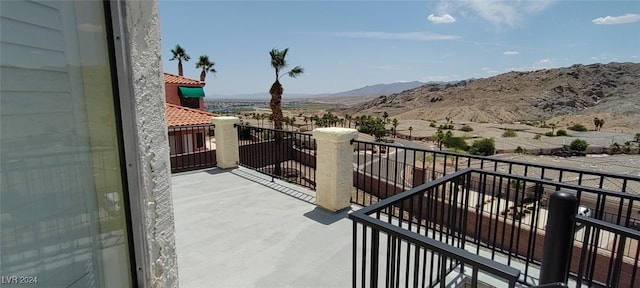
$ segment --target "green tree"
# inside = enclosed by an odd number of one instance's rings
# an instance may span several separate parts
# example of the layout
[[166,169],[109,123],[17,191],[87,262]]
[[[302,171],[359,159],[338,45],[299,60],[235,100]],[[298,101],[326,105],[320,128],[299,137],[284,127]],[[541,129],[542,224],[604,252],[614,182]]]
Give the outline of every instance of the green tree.
[[183,48],[178,44],[177,44],[174,49],[171,50],[173,57],[169,61],[178,60],[178,75],[183,76],[183,70],[182,61],[188,62],[190,60],[190,56],[186,53],[185,49]]
[[386,129],[385,129],[383,120],[380,118],[373,118],[369,116],[363,117],[360,118],[360,124],[358,130],[359,132],[371,135],[375,137],[376,141],[379,141],[386,133]]
[[602,117],[599,122],[598,132],[599,131],[600,131],[603,126],[605,122],[605,121]]
[[398,120],[395,118],[393,118],[392,121],[392,125],[394,128],[393,133],[394,131],[393,135],[394,133],[394,137],[395,139],[397,127],[399,124]]
[[445,142],[451,137],[453,136],[452,132],[449,130],[448,129],[445,133],[444,130],[445,130],[441,124],[436,133],[433,137],[435,141],[436,141],[440,151],[441,149],[442,151],[442,147]]
[[286,56],[288,52],[288,48],[281,50],[274,48],[269,52],[271,59],[271,65],[275,71],[275,80],[270,89],[271,98],[270,105],[273,114],[274,128],[277,129],[282,129],[282,121],[283,117],[281,105],[283,91],[283,87],[279,81],[282,76],[287,75],[292,78],[295,78],[304,73],[304,69],[300,66],[296,66],[292,69],[281,74],[282,70],[289,66],[286,60]]
[[382,117],[384,121],[384,123],[388,123],[388,120],[387,122],[389,115],[386,111],[384,111]]
[[464,138],[460,137],[449,137],[445,140],[444,144],[446,147],[451,148],[457,151],[457,150],[461,150],[465,151],[469,149],[469,147]]
[[215,75],[216,71],[214,67],[215,63],[209,60],[209,57],[206,55],[201,55],[199,58],[198,62],[196,64],[196,68],[198,69],[202,69],[200,76],[200,81],[204,82],[206,77],[207,73],[210,72]]
[[484,138],[479,140],[475,140],[472,144],[469,150],[470,153],[475,155],[488,156],[495,154],[495,140],[492,138]]
[[602,118],[595,117],[594,119],[594,123],[595,129],[596,131],[600,131],[603,126],[605,122],[606,121]]
[[410,134],[409,136],[409,140],[413,139],[412,138],[412,135],[413,127],[411,126],[410,125],[408,129]]
[[586,151],[588,144],[585,140],[581,139],[574,139],[570,144],[569,148],[572,150],[578,151],[581,152]]

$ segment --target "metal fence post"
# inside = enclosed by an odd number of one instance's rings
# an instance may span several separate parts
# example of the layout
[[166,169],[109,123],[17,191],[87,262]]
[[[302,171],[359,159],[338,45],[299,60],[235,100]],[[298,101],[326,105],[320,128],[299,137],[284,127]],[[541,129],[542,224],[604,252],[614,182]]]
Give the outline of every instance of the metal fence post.
[[578,201],[575,195],[565,190],[560,190],[553,193],[550,198],[549,211],[547,222],[541,267],[540,272],[540,284],[547,284],[560,282],[566,283],[568,276],[571,251],[573,244],[575,225],[575,216],[577,212],[578,205]]

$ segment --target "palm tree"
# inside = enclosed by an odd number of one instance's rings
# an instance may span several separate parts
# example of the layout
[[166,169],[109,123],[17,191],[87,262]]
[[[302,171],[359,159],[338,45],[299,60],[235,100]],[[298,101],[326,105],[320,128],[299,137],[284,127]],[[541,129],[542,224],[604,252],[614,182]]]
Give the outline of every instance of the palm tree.
[[394,128],[394,138],[396,137],[396,133],[397,127],[399,124],[398,120],[395,118],[393,118],[392,121],[392,125]]
[[201,68],[202,68],[202,70],[200,76],[200,81],[204,82],[206,77],[206,73],[211,72],[215,75],[217,71],[212,67],[216,64],[214,62],[210,61],[208,56],[206,55],[201,55],[199,58],[198,62],[196,64],[196,69]]
[[274,128],[277,129],[282,129],[282,122],[283,116],[281,107],[281,103],[283,91],[283,88],[279,81],[282,76],[287,75],[292,78],[295,78],[304,73],[304,68],[297,66],[287,72],[280,74],[282,70],[286,68],[288,65],[285,58],[288,52],[288,48],[281,50],[274,48],[270,51],[271,65],[275,71],[275,80],[270,89],[271,98],[270,105],[273,114]]
[[170,61],[178,59],[178,75],[183,76],[183,70],[182,61],[188,62],[190,59],[190,57],[182,47],[178,44],[177,44],[175,48],[171,50],[173,56],[170,60]]
[[409,140],[411,140],[412,136],[413,127],[411,126],[410,125],[408,129],[410,134],[409,136]]

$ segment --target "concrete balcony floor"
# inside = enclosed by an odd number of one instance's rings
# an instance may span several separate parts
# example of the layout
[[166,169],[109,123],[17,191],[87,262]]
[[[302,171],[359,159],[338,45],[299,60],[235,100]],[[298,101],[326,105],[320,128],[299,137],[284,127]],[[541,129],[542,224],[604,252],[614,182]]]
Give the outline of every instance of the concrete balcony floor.
[[225,170],[215,168],[172,175],[172,184],[180,287],[351,287],[352,223],[347,217],[347,211],[335,214],[315,207],[315,191],[277,180],[273,183],[269,176],[244,168]]

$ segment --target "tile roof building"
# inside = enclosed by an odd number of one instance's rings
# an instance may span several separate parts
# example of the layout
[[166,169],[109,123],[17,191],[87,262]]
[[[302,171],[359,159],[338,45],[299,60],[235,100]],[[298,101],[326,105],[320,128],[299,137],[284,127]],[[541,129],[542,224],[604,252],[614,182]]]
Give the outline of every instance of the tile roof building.
[[190,86],[204,87],[205,86],[205,82],[204,82],[197,80],[174,74],[165,72],[164,75],[164,80],[165,84],[183,85]]
[[166,96],[166,102],[175,105],[197,109],[204,111],[204,92],[203,87],[205,86],[205,82],[165,72],[164,75],[165,90]]
[[195,109],[180,106],[168,103],[165,103],[166,114],[167,122],[167,127],[176,127],[196,125],[200,125],[211,124],[211,118],[219,115]]

